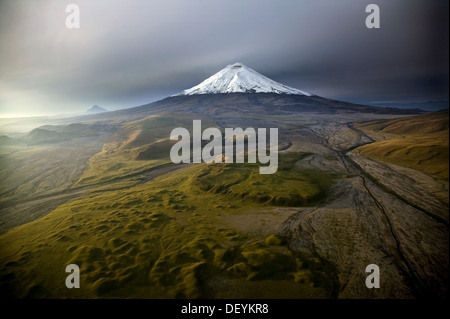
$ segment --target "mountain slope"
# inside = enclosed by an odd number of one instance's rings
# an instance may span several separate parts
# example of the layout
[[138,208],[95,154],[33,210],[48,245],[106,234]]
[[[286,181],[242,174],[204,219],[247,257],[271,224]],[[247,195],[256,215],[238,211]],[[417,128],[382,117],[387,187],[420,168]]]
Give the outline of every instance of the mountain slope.
[[321,114],[354,114],[358,113],[392,115],[417,114],[422,112],[417,110],[374,107],[333,100],[317,96],[311,96],[268,93],[223,93],[217,94],[177,95],[144,105],[110,112],[77,117],[71,120],[76,122],[91,121],[106,121],[110,124],[114,122],[130,122],[149,116],[162,113],[194,113],[212,117],[220,118],[224,116],[231,116],[239,118],[244,114],[248,116],[260,116],[264,115],[312,113]]

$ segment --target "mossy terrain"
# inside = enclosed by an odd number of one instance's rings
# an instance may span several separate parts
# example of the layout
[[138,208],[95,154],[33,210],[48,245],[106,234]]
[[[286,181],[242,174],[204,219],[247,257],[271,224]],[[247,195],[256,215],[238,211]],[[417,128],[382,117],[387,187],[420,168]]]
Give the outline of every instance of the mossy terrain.
[[[197,164],[178,172],[160,176],[150,182],[125,189],[104,188],[64,203],[45,217],[13,229],[0,236],[0,270],[1,294],[8,297],[57,298],[326,298],[334,295],[331,284],[336,279],[331,277],[333,273],[323,261],[306,259],[291,252],[279,234],[257,235],[236,230],[225,222],[228,216],[238,218],[247,211],[281,205],[300,204],[318,204],[336,177],[319,172],[302,172],[295,169],[295,162],[302,158],[303,153],[280,154],[280,170],[271,177],[263,179],[259,177],[258,166],[214,164]],[[72,262],[80,267],[81,289],[67,289],[65,267]]]
[[375,142],[356,149],[364,155],[383,161],[406,167],[415,169],[434,176],[442,180],[449,181],[449,115],[448,111],[386,121],[380,120],[356,124],[355,127],[369,133],[373,133],[382,136],[387,140]]
[[295,167],[295,162],[308,155],[307,153],[282,153],[277,173],[268,175],[261,175],[258,170],[259,164],[246,164],[245,166],[236,164],[210,165],[195,176],[195,182],[202,190],[229,195],[237,198],[241,198],[271,205],[290,206],[311,206],[325,198],[327,190],[333,182],[333,175],[315,170],[300,170]]
[[163,114],[148,117],[144,119],[130,123],[124,124],[120,130],[105,140],[105,144],[102,151],[91,158],[89,163],[89,167],[79,179],[75,186],[100,183],[104,183],[124,176],[133,174],[150,169],[157,166],[171,162],[169,156],[171,148],[176,141],[169,140],[171,130],[177,127],[186,127],[191,133],[192,129],[192,121],[195,119],[201,119],[203,127],[217,126],[214,122],[202,116],[196,115],[178,115],[175,117],[169,114]]

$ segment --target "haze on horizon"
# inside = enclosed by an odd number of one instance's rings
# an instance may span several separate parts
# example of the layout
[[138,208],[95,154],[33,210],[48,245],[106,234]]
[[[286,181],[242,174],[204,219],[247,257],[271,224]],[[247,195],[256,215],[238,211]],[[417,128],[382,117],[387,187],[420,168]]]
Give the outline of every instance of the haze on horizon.
[[[357,0],[279,1],[270,0],[228,1],[166,1],[116,0],[34,1],[0,1],[0,34],[2,41],[0,48],[0,117],[46,115],[84,112],[95,104],[111,110],[137,106],[163,98],[194,86],[227,65],[236,62],[241,62],[262,74],[280,83],[321,96],[358,103],[448,100],[448,1],[436,0],[361,1]],[[381,29],[366,29],[364,22],[366,17],[365,8],[368,3],[378,3],[381,13]],[[80,7],[81,29],[67,29],[65,8],[71,2]]]

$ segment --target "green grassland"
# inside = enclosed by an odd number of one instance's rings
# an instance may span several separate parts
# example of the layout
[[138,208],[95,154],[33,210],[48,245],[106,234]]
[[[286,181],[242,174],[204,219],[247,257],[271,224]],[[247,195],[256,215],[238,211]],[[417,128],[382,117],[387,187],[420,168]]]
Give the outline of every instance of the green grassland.
[[324,199],[326,195],[326,190],[330,187],[333,182],[332,175],[314,170],[299,170],[295,168],[295,162],[308,155],[307,153],[282,153],[280,162],[277,173],[268,175],[261,175],[258,170],[259,164],[247,164],[244,166],[238,164],[210,165],[199,173],[196,177],[195,182],[200,189],[211,192],[225,194],[237,198],[241,198],[267,204],[282,206],[311,206]]
[[359,147],[357,151],[372,158],[406,167],[415,169],[434,176],[445,181],[449,181],[449,117],[448,112],[439,112],[435,113],[387,121],[374,121],[356,124],[355,127],[366,132],[383,136],[386,140],[376,142]]
[[[0,236],[0,270],[1,294],[10,297],[51,298],[229,298],[326,298],[334,295],[331,283],[335,281],[330,266],[318,259],[310,260],[291,252],[283,239],[277,233],[256,233],[239,231],[227,222],[227,218],[239,218],[250,211],[266,209],[265,215],[272,214],[270,210],[273,206],[314,205],[320,202],[337,177],[323,172],[315,171],[301,172],[294,164],[305,155],[303,153],[280,154],[280,170],[269,178],[261,178],[256,165],[212,164],[198,164],[177,172],[160,176],[150,182],[122,190],[106,187],[100,192],[91,193],[65,203],[44,217],[13,229]],[[65,267],[72,262],[80,266],[81,289],[69,289],[65,288]],[[93,169],[103,172],[97,165]]]
[[176,141],[169,141],[171,130],[177,127],[186,127],[191,133],[192,129],[192,120],[197,119],[202,120],[202,127],[218,126],[214,122],[202,116],[179,114],[176,117],[169,114],[162,114],[145,118],[145,119],[125,124],[120,130],[108,138],[106,140],[102,151],[98,153],[90,159],[89,167],[74,185],[76,186],[100,183],[104,183],[115,179],[119,176],[124,176],[147,170],[154,167],[171,162],[169,156],[171,148]]

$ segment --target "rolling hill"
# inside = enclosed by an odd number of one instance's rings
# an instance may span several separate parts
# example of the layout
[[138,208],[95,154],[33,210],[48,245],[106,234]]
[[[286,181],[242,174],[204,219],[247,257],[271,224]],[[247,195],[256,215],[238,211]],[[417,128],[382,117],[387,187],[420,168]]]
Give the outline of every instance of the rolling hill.
[[371,121],[357,124],[356,127],[364,131],[372,136],[378,135],[384,139],[360,147],[355,150],[362,154],[376,159],[411,168],[430,174],[438,178],[448,181],[449,175],[448,161],[449,159],[449,111],[443,111],[434,113],[392,120],[387,120]]

